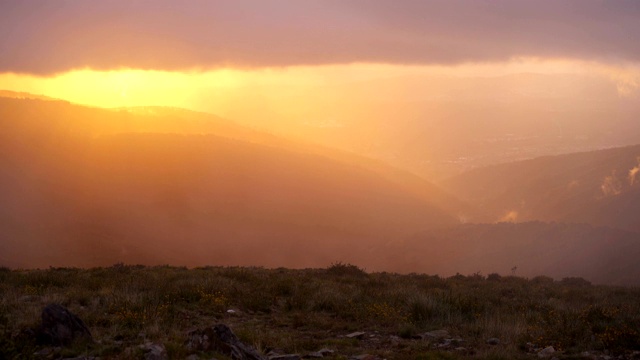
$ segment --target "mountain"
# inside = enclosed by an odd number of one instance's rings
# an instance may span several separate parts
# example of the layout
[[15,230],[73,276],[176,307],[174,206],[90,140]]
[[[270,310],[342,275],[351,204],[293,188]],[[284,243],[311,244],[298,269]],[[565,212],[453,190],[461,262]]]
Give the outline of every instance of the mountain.
[[640,145],[564,155],[552,156],[476,169],[452,178],[442,183],[443,187],[486,212],[495,221],[523,221],[536,220],[586,223],[623,229],[640,232]]
[[4,98],[21,99],[34,99],[48,101],[60,101],[60,100],[46,96],[42,95],[25,92],[19,92],[7,90],[0,90],[0,97]]
[[581,277],[598,284],[640,285],[640,239],[637,233],[616,229],[580,224],[526,222],[524,223],[467,224],[445,229],[428,230],[395,242],[391,242],[374,251],[379,256],[369,262],[380,268],[401,272],[425,272],[449,276],[459,273],[466,275],[477,273],[484,275],[494,273],[530,277],[547,276],[559,279],[567,277]]
[[22,97],[0,99],[0,228],[0,264],[14,267],[109,265],[116,262],[156,264],[165,263],[190,265],[223,264],[301,267],[320,266],[357,256],[376,244],[421,230],[456,224],[464,205],[433,185],[374,161],[315,146],[298,144],[244,127],[211,115],[169,108],[102,109],[80,106],[64,102]]

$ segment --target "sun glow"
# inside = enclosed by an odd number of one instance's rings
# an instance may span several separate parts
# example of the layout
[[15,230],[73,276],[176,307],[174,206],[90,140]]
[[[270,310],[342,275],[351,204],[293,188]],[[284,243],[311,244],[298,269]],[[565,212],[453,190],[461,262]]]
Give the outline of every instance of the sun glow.
[[[358,63],[354,64],[243,69],[225,68],[203,71],[189,71],[177,72],[129,69],[102,71],[88,69],[76,70],[48,77],[8,73],[0,74],[0,89],[34,93],[85,105],[110,108],[144,106],[172,106],[213,113],[255,127],[277,131],[296,131],[296,125],[306,129],[330,126],[342,126],[345,119],[361,121],[395,117],[410,118],[402,104],[414,101],[434,103],[438,101],[461,100],[466,86],[485,78],[531,73],[558,76],[570,74],[586,77],[599,77],[611,83],[621,97],[635,97],[640,83],[640,70],[636,67],[614,66],[588,62],[559,59],[520,58],[500,63],[471,63],[452,66],[426,65],[418,66]],[[529,86],[528,91],[539,92],[558,91],[548,83]],[[450,110],[443,108],[443,104],[426,109],[433,117]],[[510,88],[519,91],[522,79],[514,78]],[[564,90],[579,91],[580,84]]]
[[77,70],[51,77],[44,78],[14,74],[8,74],[0,75],[4,88],[21,91],[41,94],[85,105],[104,107],[119,107],[157,105],[183,107],[191,107],[190,98],[204,87],[225,88],[237,86],[241,81],[232,71],[224,70],[199,74],[125,69],[109,71]]

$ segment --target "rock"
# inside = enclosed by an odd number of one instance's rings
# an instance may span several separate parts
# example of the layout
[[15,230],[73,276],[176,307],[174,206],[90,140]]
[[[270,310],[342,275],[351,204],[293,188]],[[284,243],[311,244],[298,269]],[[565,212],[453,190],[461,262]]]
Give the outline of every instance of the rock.
[[553,346],[550,346],[543,349],[538,352],[538,357],[543,358],[552,356],[555,352],[555,350]]
[[67,346],[77,341],[92,341],[91,333],[81,319],[62,306],[57,304],[49,304],[43,310],[41,317],[43,322],[37,332],[37,339],[39,344],[46,344]]
[[164,345],[155,343],[147,343],[139,347],[145,351],[144,360],[168,360],[168,356]]
[[352,360],[380,360],[380,358],[374,355],[367,354],[363,354],[361,355],[353,356],[349,359]]
[[268,349],[266,356],[269,357],[280,355],[284,355],[286,353],[283,349],[275,348],[273,349]]
[[324,348],[314,352],[310,353],[303,357],[308,358],[320,358],[331,355],[335,352],[334,351],[326,348]]
[[268,357],[262,355],[252,347],[241,342],[228,326],[221,324],[220,324],[200,330],[191,331],[188,335],[186,347],[191,351],[195,350],[200,351],[214,351],[219,352],[236,360],[268,360]]
[[350,338],[361,338],[367,333],[363,332],[354,332],[345,336],[345,337]]
[[199,360],[199,359],[198,355],[193,354],[188,356],[184,359],[187,360]]
[[316,351],[324,356],[332,355],[334,352],[335,351],[325,348],[323,348],[318,351]]
[[324,356],[324,355],[318,352],[311,352],[313,353],[308,353],[308,354],[303,357],[305,358],[323,358]]
[[47,347],[48,348],[44,348],[38,351],[33,353],[34,356],[41,357],[46,357],[50,355],[51,354],[53,354],[54,350],[53,348]]
[[436,339],[445,338],[449,336],[449,334],[447,330],[442,329],[440,330],[436,330],[424,333],[423,336],[423,338],[427,338]]
[[487,344],[495,346],[495,345],[499,345],[501,343],[500,339],[496,338],[490,338],[486,340],[486,342]]
[[301,360],[301,356],[297,354],[285,354],[283,355],[279,355],[269,356],[269,360]]

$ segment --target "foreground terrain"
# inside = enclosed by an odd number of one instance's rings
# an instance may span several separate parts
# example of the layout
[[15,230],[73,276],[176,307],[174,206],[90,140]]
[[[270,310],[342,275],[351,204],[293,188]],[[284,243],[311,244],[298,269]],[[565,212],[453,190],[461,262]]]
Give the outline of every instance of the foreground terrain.
[[[263,354],[297,354],[311,357],[324,348],[323,357],[338,359],[453,359],[460,358],[507,359],[548,357],[580,359],[636,358],[640,356],[640,319],[639,288],[593,286],[581,278],[568,278],[558,281],[545,277],[528,279],[492,274],[457,275],[449,278],[415,274],[367,273],[355,266],[338,263],[324,269],[297,270],[229,267],[186,268],[113,265],[108,268],[79,269],[53,268],[46,270],[0,270],[0,359],[96,357],[123,359],[152,358],[149,352],[158,350],[170,359],[226,359],[224,355],[209,351],[190,350],[187,344],[190,331],[206,328],[221,323],[228,325],[243,342],[256,348]],[[41,310],[50,303],[61,304],[80,317],[92,333],[93,341],[58,347],[37,343],[29,330],[39,326]]]

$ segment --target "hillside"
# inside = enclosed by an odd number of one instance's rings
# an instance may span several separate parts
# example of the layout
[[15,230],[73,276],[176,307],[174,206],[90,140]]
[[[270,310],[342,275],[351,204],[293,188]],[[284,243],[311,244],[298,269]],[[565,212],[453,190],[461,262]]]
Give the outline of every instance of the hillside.
[[442,186],[489,214],[494,221],[501,220],[527,221],[532,220],[578,222],[612,227],[640,232],[640,178],[638,174],[640,163],[640,145],[565,155],[545,157],[477,169],[468,172],[444,182]]
[[[301,267],[325,265],[333,261],[356,258],[375,242],[428,228],[454,225],[459,214],[441,208],[451,197],[433,186],[420,188],[421,181],[397,173],[387,167],[358,162],[355,157],[339,160],[336,152],[306,151],[304,147],[204,114],[174,109],[152,108],[125,110],[109,110],[85,107],[58,101],[0,98],[0,189],[3,200],[0,210],[3,232],[0,244],[0,263],[13,267],[56,266],[94,266],[118,262],[154,264],[163,263],[193,265],[214,263]],[[183,131],[173,132],[178,123]]]
[[[228,348],[213,349],[196,345],[198,330],[225,323],[245,344],[256,348],[260,355],[252,359],[273,359],[288,354],[287,359],[313,358],[342,359],[523,359],[544,358],[545,354],[561,359],[636,359],[640,349],[638,289],[588,285],[583,279],[569,278],[557,281],[542,277],[529,280],[511,276],[455,276],[447,278],[415,274],[367,273],[352,265],[336,264],[328,268],[304,270],[212,267],[192,269],[169,267],[116,266],[87,269],[56,268],[47,270],[10,271],[0,268],[0,298],[4,305],[0,309],[0,359],[29,358],[35,353],[48,354],[48,358],[88,358],[129,359],[162,358],[151,353],[153,347],[170,359],[201,358],[228,359]],[[83,320],[93,337],[94,343],[86,344],[80,340],[65,347],[55,347],[33,336],[41,322],[40,313],[52,301],[59,303]]]
[[402,241],[387,243],[383,248],[378,249],[380,268],[403,272],[424,272],[450,276],[458,273],[467,275],[476,273],[486,275],[492,273],[530,277],[546,276],[558,279],[569,277],[582,277],[597,284],[640,285],[640,267],[637,260],[640,256],[640,240],[637,233],[585,224],[526,222],[527,223],[470,224],[444,229],[426,231],[407,238]]

